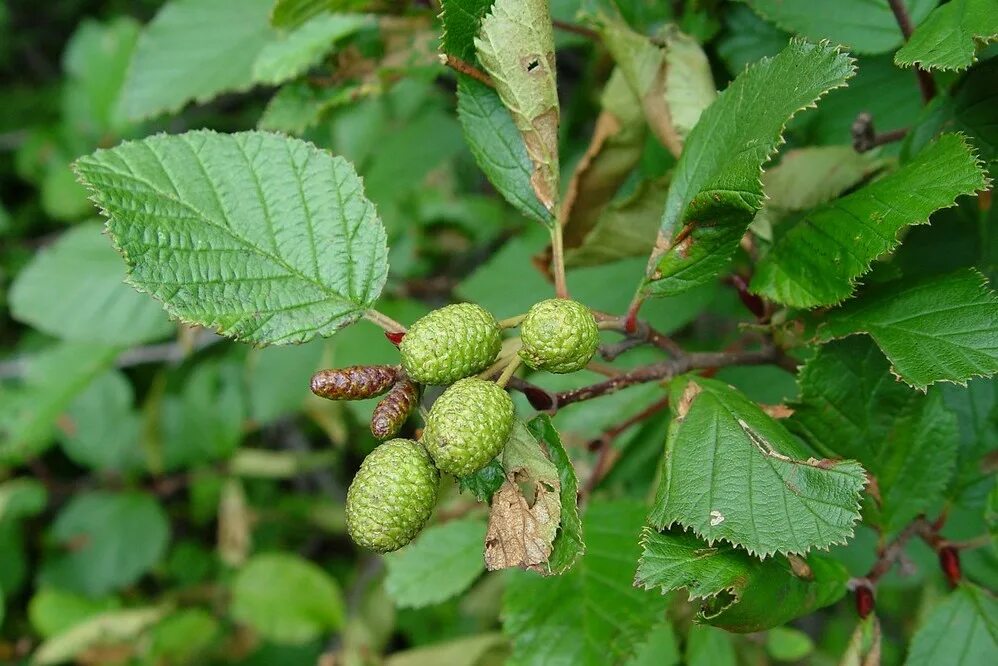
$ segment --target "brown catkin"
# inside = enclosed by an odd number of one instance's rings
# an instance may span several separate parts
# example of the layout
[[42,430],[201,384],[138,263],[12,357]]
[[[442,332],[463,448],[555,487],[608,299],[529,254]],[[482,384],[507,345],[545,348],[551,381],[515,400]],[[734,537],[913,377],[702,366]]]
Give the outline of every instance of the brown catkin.
[[333,400],[353,400],[375,397],[388,391],[398,378],[398,368],[393,366],[377,365],[375,366],[353,366],[344,368],[320,370],[313,375],[310,386],[312,392],[321,397]]
[[409,416],[418,404],[420,393],[419,386],[406,377],[397,381],[387,396],[380,401],[373,412],[371,420],[371,431],[376,439],[387,439],[396,435]]

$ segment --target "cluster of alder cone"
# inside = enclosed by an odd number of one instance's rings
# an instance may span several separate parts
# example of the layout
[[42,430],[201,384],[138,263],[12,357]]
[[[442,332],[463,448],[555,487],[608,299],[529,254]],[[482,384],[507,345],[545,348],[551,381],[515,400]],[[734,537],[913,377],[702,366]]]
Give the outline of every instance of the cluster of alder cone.
[[[504,386],[522,361],[534,369],[563,374],[585,369],[599,345],[599,330],[593,313],[584,305],[568,299],[549,299],[535,304],[525,315],[500,322],[481,306],[465,303],[445,306],[417,320],[407,332],[387,335],[399,348],[401,365],[356,366],[318,371],[311,379],[311,391],[321,397],[336,400],[368,399],[388,393],[375,408],[371,421],[372,435],[384,442],[365,458],[346,495],[347,532],[357,544],[378,552],[394,551],[410,542],[425,525],[436,502],[440,472],[463,478],[478,472],[501,452],[510,435],[514,419],[514,405]],[[394,438],[419,404],[425,385],[447,386],[429,409],[419,440]],[[520,326],[519,342],[503,353],[502,329]]]

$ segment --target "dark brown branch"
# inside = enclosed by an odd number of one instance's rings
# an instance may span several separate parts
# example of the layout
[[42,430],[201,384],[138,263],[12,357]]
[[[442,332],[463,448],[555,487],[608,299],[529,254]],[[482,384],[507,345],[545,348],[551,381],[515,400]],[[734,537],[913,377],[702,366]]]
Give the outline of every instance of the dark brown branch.
[[919,534],[928,524],[924,517],[919,517],[908,525],[894,540],[878,553],[877,560],[864,578],[869,584],[874,585],[900,560],[910,539]]
[[851,133],[854,150],[860,153],[866,152],[876,147],[903,139],[908,132],[908,128],[901,128],[878,134],[875,130],[871,114],[863,112],[857,116],[851,127]]
[[589,442],[588,448],[592,451],[598,451],[599,455],[592,471],[581,491],[581,496],[584,498],[590,495],[599,483],[607,474],[613,466],[615,459],[613,443],[621,434],[633,426],[668,408],[670,399],[666,396],[650,405],[638,413],[611,427],[606,429],[600,437]]
[[[910,39],[914,31],[914,27],[906,6],[902,0],[887,0],[906,42]],[[936,93],[934,81],[930,73],[921,68],[916,63],[915,70],[923,100],[926,103],[932,100]]]
[[665,380],[695,369],[717,368],[735,365],[756,365],[774,363],[779,359],[779,351],[773,347],[758,351],[702,353],[683,354],[675,358],[635,369],[598,383],[554,394],[555,402],[553,409],[559,409],[563,406],[607,395],[632,385]]
[[490,76],[473,65],[452,55],[442,53],[441,58],[442,63],[458,72],[465,74],[473,78],[494,89],[495,85]]
[[600,40],[600,36],[598,32],[580,25],[555,19],[556,20],[552,20],[553,27],[563,31],[579,35],[591,40],[598,41]]
[[613,345],[607,345],[599,351],[605,360],[611,361],[624,352],[636,346],[643,344],[650,344],[662,350],[675,357],[680,356],[684,353],[679,345],[666,335],[661,333],[654,329],[645,321],[639,321],[629,322],[626,318],[604,317],[600,323],[601,329],[617,331],[628,336],[622,341]]

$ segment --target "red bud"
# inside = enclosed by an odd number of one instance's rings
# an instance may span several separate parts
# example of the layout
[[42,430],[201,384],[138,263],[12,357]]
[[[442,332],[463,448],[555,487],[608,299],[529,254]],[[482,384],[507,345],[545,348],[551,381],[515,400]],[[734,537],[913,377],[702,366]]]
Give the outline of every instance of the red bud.
[[955,588],[962,578],[960,559],[958,550],[951,546],[944,546],[938,550],[939,563],[950,585]]
[[870,615],[875,608],[875,600],[873,591],[868,585],[860,585],[855,590],[855,601],[857,613],[862,620]]
[[385,331],[385,337],[396,346],[400,345],[405,335],[405,332],[397,331],[399,332],[393,332]]

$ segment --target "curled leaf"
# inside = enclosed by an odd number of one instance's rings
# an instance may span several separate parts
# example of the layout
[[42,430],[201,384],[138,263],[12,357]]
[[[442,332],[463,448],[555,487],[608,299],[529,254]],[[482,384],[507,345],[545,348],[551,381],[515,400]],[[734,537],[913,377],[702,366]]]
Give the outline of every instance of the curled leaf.
[[550,212],[556,210],[559,188],[558,130],[560,114],[556,84],[554,41],[548,3],[544,0],[497,0],[481,23],[481,29],[475,43],[480,62],[492,78],[501,99],[511,113],[524,139],[528,154],[534,166],[531,183],[538,198]]

